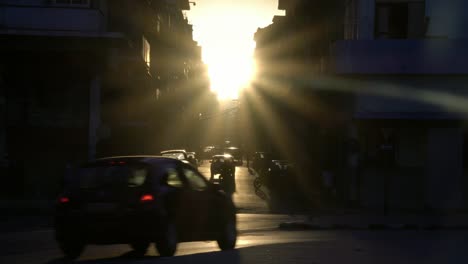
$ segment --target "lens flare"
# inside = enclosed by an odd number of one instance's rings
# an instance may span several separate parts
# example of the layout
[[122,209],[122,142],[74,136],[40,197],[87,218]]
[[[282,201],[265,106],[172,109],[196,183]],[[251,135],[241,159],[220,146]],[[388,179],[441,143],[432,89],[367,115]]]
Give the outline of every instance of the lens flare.
[[247,56],[244,51],[226,56],[213,54],[206,59],[209,66],[209,74],[211,85],[211,90],[217,94],[219,100],[234,99],[238,99],[241,90],[248,86],[254,75],[254,62],[252,57],[247,52]]

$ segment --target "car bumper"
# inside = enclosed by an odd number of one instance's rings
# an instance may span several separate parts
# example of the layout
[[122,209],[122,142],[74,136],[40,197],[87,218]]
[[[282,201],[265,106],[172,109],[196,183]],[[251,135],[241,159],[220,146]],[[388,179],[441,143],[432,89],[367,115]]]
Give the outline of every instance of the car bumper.
[[64,213],[60,213],[56,215],[55,227],[58,238],[63,235],[72,234],[79,237],[88,243],[104,244],[123,243],[130,243],[136,241],[155,241],[160,229],[162,216],[159,212],[127,212],[123,214],[108,214],[104,215],[83,213],[78,211],[71,211]]

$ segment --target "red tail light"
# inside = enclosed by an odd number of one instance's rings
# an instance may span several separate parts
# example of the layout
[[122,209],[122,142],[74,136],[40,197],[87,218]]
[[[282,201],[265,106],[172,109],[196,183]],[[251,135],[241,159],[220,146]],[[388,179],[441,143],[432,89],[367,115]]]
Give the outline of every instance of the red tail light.
[[124,165],[127,163],[124,161],[117,161],[119,162],[114,161],[110,161],[109,164],[112,165]]
[[69,203],[70,201],[71,200],[67,197],[64,196],[59,198],[59,203],[65,204],[63,203]]
[[141,202],[145,202],[154,201],[154,199],[153,195],[149,194],[144,194],[146,195],[143,195],[140,199]]

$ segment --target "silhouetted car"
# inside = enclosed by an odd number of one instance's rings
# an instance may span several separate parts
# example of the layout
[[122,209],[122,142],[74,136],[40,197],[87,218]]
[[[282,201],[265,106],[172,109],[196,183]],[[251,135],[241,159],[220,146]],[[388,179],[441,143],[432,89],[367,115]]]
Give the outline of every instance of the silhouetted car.
[[176,159],[183,160],[187,160],[188,156],[186,150],[180,149],[176,149],[178,150],[168,150],[162,151],[160,152],[161,156],[166,157],[174,158]]
[[189,162],[192,166],[197,167],[198,167],[198,163],[194,157],[195,153],[196,152],[186,152],[186,150],[180,149],[176,150],[169,150],[161,151],[161,156],[165,157],[174,158],[180,160],[184,160]]
[[217,154],[215,153],[216,151],[216,147],[214,146],[206,146],[203,150],[203,152],[201,154],[201,158],[204,159],[209,159],[214,155],[212,154]]
[[234,160],[232,156],[228,154],[223,154],[225,155],[214,155],[212,158],[210,167],[211,175],[210,180],[214,180],[214,175],[219,174],[226,173],[230,173],[235,174],[235,167]]
[[224,152],[225,154],[229,154],[233,157],[234,163],[237,166],[241,166],[243,165],[242,154],[240,149],[236,147],[227,147],[229,148],[224,148]]
[[237,237],[235,207],[231,199],[216,186],[207,181],[196,169],[182,161],[171,158],[143,156],[105,158],[87,163],[75,170],[65,186],[63,192],[58,199],[56,208],[55,225],[56,238],[60,247],[66,256],[73,259],[79,256],[87,244],[130,244],[137,254],[144,255],[150,243],[155,242],[155,246],[161,256],[174,256],[178,242],[209,240],[216,240],[221,250],[234,249]]
[[199,161],[196,156],[196,152],[187,152],[187,158],[188,160],[193,166],[198,167],[199,163]]

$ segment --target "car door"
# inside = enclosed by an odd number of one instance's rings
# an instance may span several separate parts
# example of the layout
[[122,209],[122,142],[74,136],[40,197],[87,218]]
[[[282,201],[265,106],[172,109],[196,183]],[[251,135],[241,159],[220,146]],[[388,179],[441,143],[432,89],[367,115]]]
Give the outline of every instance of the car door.
[[156,174],[160,174],[161,178],[160,183],[156,182],[155,187],[159,196],[155,199],[159,201],[164,205],[165,211],[171,220],[175,222],[179,235],[182,236],[187,232],[188,220],[187,220],[189,216],[185,204],[187,189],[186,183],[179,172],[178,163],[170,162],[159,166]]
[[182,163],[180,171],[185,182],[186,182],[187,186],[184,196],[184,207],[187,211],[191,228],[193,232],[192,234],[192,238],[197,240],[202,239],[207,239],[209,235],[210,223],[213,213],[212,211],[214,203],[214,193],[208,181],[194,168]]

